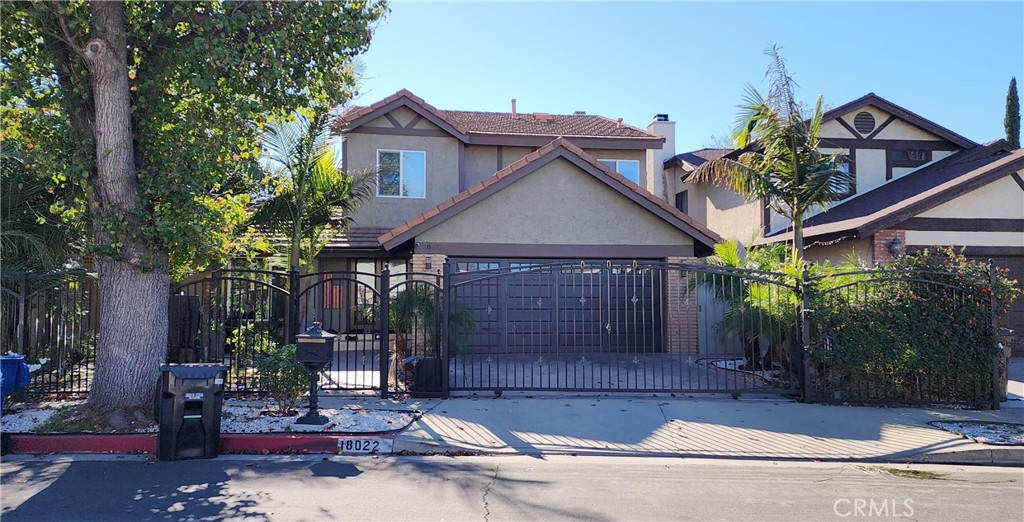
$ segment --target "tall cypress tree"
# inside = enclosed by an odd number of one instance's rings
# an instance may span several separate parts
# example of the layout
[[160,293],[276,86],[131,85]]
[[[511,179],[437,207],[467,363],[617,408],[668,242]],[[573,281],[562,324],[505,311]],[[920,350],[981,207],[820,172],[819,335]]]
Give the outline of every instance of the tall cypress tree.
[[1007,96],[1004,123],[1007,141],[1015,147],[1020,147],[1020,108],[1016,80],[1013,76],[1009,85]]

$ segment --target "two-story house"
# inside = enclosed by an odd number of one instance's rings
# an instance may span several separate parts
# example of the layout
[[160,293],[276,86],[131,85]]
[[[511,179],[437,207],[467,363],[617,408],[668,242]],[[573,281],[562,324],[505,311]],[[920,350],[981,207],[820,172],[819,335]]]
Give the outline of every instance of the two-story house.
[[[666,191],[660,165],[667,156],[662,150],[666,137],[609,118],[579,112],[563,115],[517,112],[514,99],[509,113],[440,110],[404,89],[369,106],[348,109],[336,122],[335,131],[341,137],[344,168],[350,172],[372,172],[376,177],[376,195],[352,214],[355,225],[346,233],[333,238],[319,256],[319,270],[355,270],[374,274],[387,262],[394,272],[439,272],[445,260],[450,260],[454,271],[515,267],[531,263],[587,259],[665,260],[678,261],[708,254],[720,237],[659,197]],[[555,272],[544,272],[532,286],[538,292],[569,292]],[[653,298],[645,302],[650,316],[661,315]],[[651,128],[672,127],[666,115],[661,115]],[[614,292],[620,280],[608,276],[605,292]],[[651,288],[661,288],[661,281],[649,281]]]
[[[883,264],[901,253],[936,245],[964,247],[968,256],[981,260],[992,258],[998,266],[1007,267],[1024,288],[1024,150],[1012,148],[1003,140],[979,144],[871,93],[825,113],[820,133],[823,152],[842,152],[849,160],[846,165],[854,179],[847,196],[824,211],[816,208],[803,224],[807,259],[840,262],[850,253],[866,264]],[[716,233],[747,246],[793,240],[789,222],[759,201],[747,202],[730,189],[688,181],[688,174],[704,162],[737,152],[724,149],[706,149],[675,155],[663,164],[677,207]],[[1018,300],[1009,320],[1009,327],[1024,331],[1024,300]]]

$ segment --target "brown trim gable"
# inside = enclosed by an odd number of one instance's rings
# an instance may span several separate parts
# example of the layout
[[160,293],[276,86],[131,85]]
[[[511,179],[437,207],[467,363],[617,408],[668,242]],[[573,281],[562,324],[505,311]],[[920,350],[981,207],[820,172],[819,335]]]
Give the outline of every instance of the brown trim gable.
[[563,158],[605,183],[612,188],[709,248],[715,243],[721,241],[720,237],[649,193],[608,168],[568,140],[558,138],[453,197],[383,234],[378,239],[385,248],[390,250],[467,209],[514,182],[559,158]]
[[[961,135],[954,132],[908,110],[880,97],[873,93],[869,94],[828,111],[823,115],[822,122],[835,120],[846,114],[869,105],[906,121],[911,124],[942,138],[962,148],[971,148],[978,144]],[[887,126],[891,122],[887,120],[883,125]],[[872,133],[868,138],[873,138],[876,133]],[[854,136],[860,136],[857,132]]]
[[[382,116],[388,117],[392,111],[401,107],[406,107],[425,119],[461,141],[467,142],[466,132],[462,129],[458,128],[440,116],[433,107],[421,102],[419,98],[411,99],[411,93],[403,90],[390,97],[370,106],[341,117],[352,119],[339,120],[341,133],[352,132],[365,124]],[[407,128],[400,125],[391,116],[392,129],[394,134],[411,134],[419,129]]]

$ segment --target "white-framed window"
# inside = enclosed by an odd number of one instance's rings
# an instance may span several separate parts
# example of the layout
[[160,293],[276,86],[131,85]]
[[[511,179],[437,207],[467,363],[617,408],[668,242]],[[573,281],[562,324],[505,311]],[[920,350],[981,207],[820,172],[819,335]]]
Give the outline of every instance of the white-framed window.
[[639,161],[635,160],[600,159],[599,161],[610,168],[634,183],[639,185]]
[[425,151],[391,150],[377,149],[377,196],[382,197],[413,198],[425,198],[426,175],[425,170]]

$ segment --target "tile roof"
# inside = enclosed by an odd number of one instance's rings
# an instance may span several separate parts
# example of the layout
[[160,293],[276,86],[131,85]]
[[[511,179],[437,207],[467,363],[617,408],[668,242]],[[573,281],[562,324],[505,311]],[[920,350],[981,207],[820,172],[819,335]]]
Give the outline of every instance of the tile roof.
[[659,137],[640,129],[602,116],[581,114],[536,116],[532,114],[518,114],[514,116],[510,113],[442,110],[447,120],[472,133],[520,135],[535,135],[557,137],[613,137],[650,139]]
[[[516,179],[515,175],[530,165],[548,157],[553,159],[564,152],[575,157],[604,174],[605,178],[597,177],[608,184],[616,183],[612,188],[627,189],[637,196],[636,201],[646,208],[709,247],[722,240],[719,236],[677,209],[609,168],[566,138],[558,138],[511,164],[507,167],[462,192],[383,234],[377,240],[389,249],[442,222],[459,211],[455,206],[468,207],[483,199]],[[496,184],[502,185],[486,190]]]
[[382,248],[378,240],[378,237],[389,230],[387,227],[351,227],[347,230],[333,235],[324,247],[326,249],[372,249],[376,250]]
[[[807,239],[839,234],[854,234],[864,237],[897,224],[911,217],[1002,177],[1024,168],[1024,150],[1011,148],[1003,139],[951,155],[865,193],[841,202],[828,210],[805,220],[804,234]],[[754,243],[759,244],[790,240],[793,232],[784,229]]]
[[662,140],[662,137],[603,116],[582,114],[556,115],[533,113],[519,113],[514,116],[510,113],[450,110],[439,110],[405,88],[385,98],[366,107],[351,107],[338,117],[334,126],[336,132],[365,123],[364,119],[382,110],[399,105],[419,108],[437,124],[461,137],[467,134],[485,134],[558,137],[587,137]]

